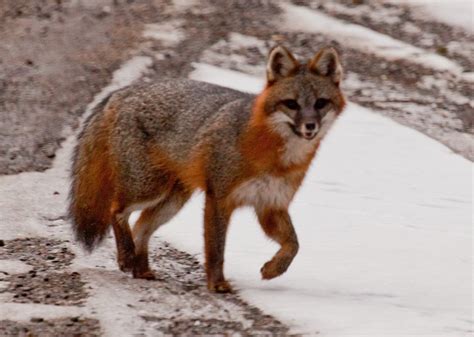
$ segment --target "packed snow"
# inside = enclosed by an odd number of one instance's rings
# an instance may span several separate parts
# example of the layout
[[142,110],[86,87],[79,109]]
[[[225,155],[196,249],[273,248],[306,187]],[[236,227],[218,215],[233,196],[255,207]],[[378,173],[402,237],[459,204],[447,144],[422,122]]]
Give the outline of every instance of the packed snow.
[[251,77],[241,72],[220,68],[213,65],[200,63],[193,63],[194,70],[189,74],[189,78],[223,86],[249,93],[254,93],[263,90],[264,84],[257,78]]
[[0,260],[0,276],[8,274],[17,273],[25,273],[31,270],[31,266],[21,261],[11,260]]
[[29,303],[30,304],[22,303],[2,303],[0,306],[0,315],[1,319],[17,321],[24,321],[28,322],[31,318],[38,317],[45,319],[53,319],[71,316],[79,316],[85,313],[85,309],[74,306],[58,306]]
[[178,21],[166,21],[168,22],[157,24],[159,23],[147,24],[143,33],[144,38],[150,38],[160,40],[163,45],[167,47],[173,46],[177,44],[185,38],[185,33],[181,30],[182,22]]

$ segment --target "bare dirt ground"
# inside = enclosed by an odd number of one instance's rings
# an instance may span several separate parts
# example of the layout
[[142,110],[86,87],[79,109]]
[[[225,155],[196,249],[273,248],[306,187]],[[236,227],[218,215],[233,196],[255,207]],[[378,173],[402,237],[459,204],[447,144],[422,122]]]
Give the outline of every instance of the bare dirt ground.
[[[50,167],[58,149],[67,135],[64,130],[76,129],[87,104],[111,79],[112,73],[125,61],[136,55],[150,57],[152,63],[143,80],[152,81],[165,77],[184,77],[192,71],[192,62],[203,62],[260,75],[268,48],[276,42],[283,42],[299,55],[308,57],[321,46],[332,44],[341,52],[347,73],[345,86],[348,98],[352,101],[371,108],[401,123],[433,137],[470,160],[474,159],[472,148],[474,112],[471,98],[473,85],[467,79],[444,72],[439,72],[409,60],[389,61],[378,55],[345,46],[325,35],[305,32],[290,32],[279,24],[279,2],[253,0],[249,1],[225,1],[83,0],[44,0],[38,1],[8,0],[0,3],[0,174],[10,175],[30,171],[43,171]],[[194,258],[161,242],[155,250],[154,268],[164,276],[156,282],[135,281],[124,275],[122,281],[130,289],[141,293],[141,302],[129,303],[139,313],[141,330],[136,335],[155,333],[178,335],[194,334],[289,335],[289,327],[239,299],[238,295],[214,296],[206,292],[201,266]],[[80,308],[86,306],[95,281],[94,271],[79,273],[69,267],[75,256],[70,243],[46,238],[29,237],[21,239],[0,241],[0,259],[19,260],[31,267],[28,271],[15,273],[0,272],[0,292],[13,303],[44,304]],[[457,61],[465,73],[474,72],[474,66],[471,54],[474,49],[474,39],[468,33],[414,14],[408,7],[371,1],[317,1],[293,0],[293,4],[317,9],[345,22],[359,24],[407,43]],[[33,317],[28,321],[0,320],[0,335],[12,336],[21,335],[47,336],[54,335],[100,335],[105,322],[88,314],[56,319]],[[145,26],[158,23],[177,28],[181,35],[172,34],[172,42],[142,36]],[[208,313],[199,319],[179,314],[179,303],[183,300],[209,307]],[[231,44],[230,31],[262,40],[260,47]],[[172,298],[174,314],[152,313],[146,310],[147,305],[160,303],[165,298]],[[225,319],[217,314],[234,307],[240,315],[228,314]],[[45,226],[54,227],[54,220],[45,220]]]

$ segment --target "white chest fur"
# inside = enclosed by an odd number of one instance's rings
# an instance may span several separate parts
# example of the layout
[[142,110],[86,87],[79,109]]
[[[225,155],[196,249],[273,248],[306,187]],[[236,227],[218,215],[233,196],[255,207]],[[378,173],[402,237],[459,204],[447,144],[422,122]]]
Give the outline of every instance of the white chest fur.
[[295,135],[288,125],[288,123],[294,123],[288,116],[281,112],[276,112],[269,118],[269,124],[273,130],[277,132],[283,139],[285,143],[281,150],[280,157],[281,155],[281,164],[284,166],[289,166],[300,163],[307,159],[308,155],[315,149],[318,141],[314,140],[309,141],[301,138]]
[[232,199],[239,205],[244,205],[253,206],[257,208],[287,208],[297,189],[284,177],[278,177],[266,174],[259,177],[253,178],[246,181],[237,187],[231,194]]

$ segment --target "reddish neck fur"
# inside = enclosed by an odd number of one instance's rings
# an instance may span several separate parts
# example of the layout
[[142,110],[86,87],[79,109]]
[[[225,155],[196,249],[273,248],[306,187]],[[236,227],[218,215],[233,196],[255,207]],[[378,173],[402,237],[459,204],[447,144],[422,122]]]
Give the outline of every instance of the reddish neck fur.
[[288,167],[283,167],[280,160],[280,154],[284,149],[285,143],[284,139],[274,131],[268,124],[268,115],[265,109],[265,105],[268,87],[255,99],[249,124],[242,137],[241,142],[241,152],[251,168],[253,174],[257,174],[265,172],[270,172],[277,175],[284,175],[291,172],[298,171],[306,171],[315,153],[318,146],[315,147],[315,151],[302,163],[293,165]]

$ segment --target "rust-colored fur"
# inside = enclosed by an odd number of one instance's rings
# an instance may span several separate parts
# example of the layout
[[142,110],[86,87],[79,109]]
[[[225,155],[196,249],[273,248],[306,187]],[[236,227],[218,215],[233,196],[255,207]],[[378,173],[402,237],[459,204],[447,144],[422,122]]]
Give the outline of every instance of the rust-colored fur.
[[[109,147],[110,128],[113,124],[109,122],[113,117],[113,111],[109,110],[106,115],[107,116],[97,129],[90,130],[90,134],[83,133],[83,137],[88,140],[75,150],[76,164],[73,168],[73,174],[76,178],[71,189],[71,196],[72,200],[70,208],[70,214],[75,219],[74,224],[74,228],[76,235],[89,251],[106,235],[111,219],[110,207],[115,198],[117,185],[115,179],[115,171]],[[96,106],[96,110],[104,108],[108,98]]]

